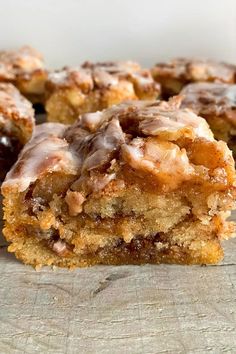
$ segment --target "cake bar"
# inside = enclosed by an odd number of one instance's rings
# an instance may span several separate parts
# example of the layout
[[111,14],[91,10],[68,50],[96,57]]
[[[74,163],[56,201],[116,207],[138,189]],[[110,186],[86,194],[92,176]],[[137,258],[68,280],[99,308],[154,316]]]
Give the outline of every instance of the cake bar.
[[2,186],[5,224],[4,235],[10,243],[9,250],[25,263],[38,267],[45,265],[52,265],[73,268],[79,266],[83,267],[98,264],[132,264],[153,263],[208,264],[219,262],[223,256],[221,241],[233,236],[234,225],[226,220],[235,205],[235,170],[232,155],[225,142],[215,140],[205,120],[189,110],[179,108],[181,100],[176,97],[168,102],[135,101],[122,103],[105,110],[82,115],[79,120],[69,127],[59,123],[46,123],[37,127],[31,141],[24,147],[17,162],[7,176]]
[[155,83],[149,70],[142,69],[139,64],[129,61],[125,62],[107,62],[94,64],[86,61],[80,68],[73,68],[67,67],[58,71],[50,73],[46,85],[46,110],[48,114],[48,121],[70,124],[74,122],[80,114],[90,112],[98,111],[119,103],[125,100],[131,100],[139,99],[144,100],[151,99],[155,99],[159,96],[160,90],[159,84]]
[[225,141],[233,152],[236,158],[236,85],[217,83],[194,83],[186,86],[181,92],[183,96],[182,107],[187,107],[193,110],[197,114],[205,118],[210,126],[210,127],[213,132],[216,139]]
[[34,126],[34,112],[31,103],[21,95],[17,88],[15,88],[11,83],[0,83],[0,182],[4,179],[12,164],[16,161],[18,154],[22,147],[31,137]]
[[24,95],[34,103],[42,103],[44,100],[44,86],[47,75],[47,72],[44,66],[43,58],[41,54],[34,49],[28,46],[24,46],[17,50],[13,51],[0,51],[0,82],[9,82],[15,84],[21,92]]
[[165,63],[157,63],[152,69],[152,74],[154,78],[157,82],[161,84],[162,92],[164,99],[174,95],[178,94],[185,85],[189,83],[200,82],[213,82],[232,83],[236,82],[236,66],[226,63],[222,62],[218,62],[211,60],[191,59],[181,58],[177,58]]

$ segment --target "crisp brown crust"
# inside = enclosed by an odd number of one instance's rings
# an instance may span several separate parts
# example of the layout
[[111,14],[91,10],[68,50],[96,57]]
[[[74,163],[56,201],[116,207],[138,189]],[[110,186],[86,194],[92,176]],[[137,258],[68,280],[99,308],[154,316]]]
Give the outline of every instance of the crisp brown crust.
[[232,155],[225,143],[215,141],[206,121],[189,110],[179,108],[180,101],[178,97],[169,102],[127,102],[100,112],[85,114],[72,126],[67,126],[57,123],[47,123],[38,127],[32,139],[24,148],[17,163],[9,173],[2,187],[4,198],[6,226],[3,233],[11,244],[9,250],[26,263],[37,265],[53,264],[68,267],[92,265],[99,263],[108,264],[141,263],[145,262],[156,263],[164,262],[185,264],[216,263],[224,256],[219,240],[232,236],[233,226],[224,220],[234,206],[235,194],[235,170]]
[[159,84],[155,83],[151,75],[149,70],[143,69],[136,63],[128,61],[126,62],[107,62],[94,64],[86,61],[80,68],[73,68],[67,67],[59,71],[54,72],[50,74],[46,83],[46,94],[47,98],[46,107],[49,121],[57,121],[65,123],[71,123],[77,119],[79,114],[88,112],[92,112],[106,108],[128,99],[140,99],[144,100],[151,99],[156,99],[160,93],[160,88]]
[[10,82],[17,86],[20,91],[26,96],[34,102],[42,102],[44,97],[44,86],[47,75],[47,72],[44,66],[43,57],[39,52],[32,48],[28,46],[24,46],[17,50],[13,51],[0,51],[0,82]]
[[0,83],[0,162],[1,172],[0,176],[1,180],[4,178],[6,173],[17,158],[19,152],[22,147],[30,138],[32,134],[34,126],[34,111],[30,102],[22,96],[18,90],[11,83]]
[[170,96],[171,95],[178,94],[184,85],[188,83],[195,82],[214,82],[231,83],[231,84],[236,82],[236,66],[234,65],[222,62],[218,62],[211,60],[193,59],[181,58],[177,58],[165,63],[157,63],[152,69],[152,74],[154,78],[157,82],[161,83],[163,89],[164,95]]

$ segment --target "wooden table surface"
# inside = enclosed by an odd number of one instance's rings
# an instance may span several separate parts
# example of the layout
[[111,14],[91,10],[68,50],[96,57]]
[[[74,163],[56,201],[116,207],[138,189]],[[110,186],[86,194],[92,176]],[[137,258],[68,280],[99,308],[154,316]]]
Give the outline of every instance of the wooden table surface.
[[225,243],[225,259],[221,264],[210,266],[175,266],[165,265],[123,266],[117,267],[101,266],[73,271],[46,268],[37,272],[29,266],[25,266],[16,260],[13,255],[7,253],[4,241],[0,240],[0,354],[25,353],[88,354],[98,353],[107,354],[196,353],[236,353],[236,238]]

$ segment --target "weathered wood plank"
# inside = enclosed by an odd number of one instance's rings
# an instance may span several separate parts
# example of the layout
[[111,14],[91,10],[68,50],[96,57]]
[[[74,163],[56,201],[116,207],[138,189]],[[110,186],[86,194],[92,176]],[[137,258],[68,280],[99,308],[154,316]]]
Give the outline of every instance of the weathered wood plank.
[[1,284],[0,293],[1,305],[0,314],[1,318],[0,329],[0,351],[6,353],[20,352],[30,353],[34,352],[63,353],[179,353],[236,352],[235,302],[236,266],[232,261],[236,245],[236,241],[229,241],[227,249],[227,255],[224,263],[220,266],[202,267],[163,266],[123,267],[98,267],[70,272],[62,270],[53,271],[48,269],[37,272],[17,262],[11,255],[7,255],[4,249],[0,249],[1,259]]
[[13,255],[7,254],[5,245],[0,247],[0,264],[1,268],[0,281],[0,353],[8,354],[19,353],[66,353],[70,354],[79,353],[100,353],[104,354],[135,353],[166,353],[236,353],[236,263],[235,259],[236,249],[236,238],[225,243],[226,256],[221,265],[202,267],[196,266],[188,267],[159,265],[108,267],[103,266],[73,271],[44,269],[38,272],[18,262]]

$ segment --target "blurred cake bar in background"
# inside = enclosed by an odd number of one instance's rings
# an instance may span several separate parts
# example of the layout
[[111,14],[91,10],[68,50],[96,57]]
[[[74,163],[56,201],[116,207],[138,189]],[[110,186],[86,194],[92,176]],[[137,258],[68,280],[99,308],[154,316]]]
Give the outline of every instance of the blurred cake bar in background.
[[186,86],[181,92],[183,96],[182,107],[190,108],[197,114],[205,118],[210,126],[210,127],[213,132],[216,139],[225,141],[233,152],[236,158],[236,85],[217,83],[194,83]]
[[30,138],[32,134],[34,126],[34,111],[30,102],[22,96],[16,87],[9,83],[0,83],[0,181],[4,179],[5,175],[16,160],[20,151],[23,146]]
[[167,98],[174,95],[178,94],[185,85],[189,83],[198,82],[213,82],[232,83],[236,82],[236,66],[226,63],[222,62],[218,62],[210,60],[192,59],[181,58],[177,58],[168,62],[162,63],[157,63],[152,69],[152,74],[154,78],[157,82],[161,84],[162,93],[164,98]]
[[152,99],[156,99],[160,93],[160,86],[153,79],[149,70],[142,69],[139,64],[128,61],[126,62],[107,62],[94,64],[87,62],[78,68],[72,68],[68,67],[50,74],[46,83],[46,110],[48,114],[48,121],[52,121],[72,124],[80,114],[104,109],[121,102],[125,100],[134,100],[139,99],[143,100]]
[[9,82],[14,84],[21,92],[24,95],[34,103],[42,103],[44,100],[44,86],[47,75],[47,72],[45,68],[42,55],[32,48],[28,46],[23,46],[19,50],[11,51],[0,51],[0,82]]
[[4,199],[5,224],[4,235],[10,243],[9,250],[25,263],[35,266],[54,265],[72,268],[78,266],[88,266],[96,264],[129,264],[154,263],[209,264],[219,262],[223,256],[221,240],[231,237],[235,229],[234,224],[225,220],[235,206],[235,170],[232,155],[225,142],[215,140],[205,120],[189,110],[179,108],[180,100],[176,97],[168,102],[135,101],[122,103],[100,112],[83,114],[79,120],[69,127],[59,123],[46,123],[37,127],[32,139],[24,148],[17,162],[7,176],[2,188]]

